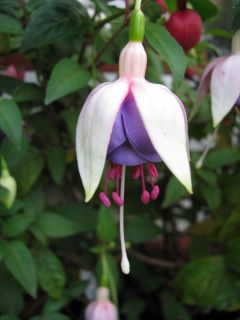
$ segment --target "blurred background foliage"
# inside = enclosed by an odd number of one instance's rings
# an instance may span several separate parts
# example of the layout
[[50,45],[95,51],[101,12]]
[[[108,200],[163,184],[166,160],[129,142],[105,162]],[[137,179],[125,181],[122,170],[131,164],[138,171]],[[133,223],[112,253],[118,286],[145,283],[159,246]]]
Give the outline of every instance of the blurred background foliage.
[[[12,206],[6,203],[9,184],[0,186],[0,320],[30,319],[35,320],[82,320],[86,303],[93,298],[97,282],[103,265],[107,268],[112,300],[119,305],[120,318],[132,320],[143,319],[185,320],[216,319],[240,319],[240,188],[239,115],[233,110],[221,124],[217,134],[212,128],[209,97],[205,98],[196,116],[189,124],[192,175],[194,184],[194,194],[190,196],[163,164],[159,164],[161,195],[160,199],[145,208],[138,199],[138,186],[128,181],[126,195],[126,236],[131,264],[131,276],[123,276],[119,270],[118,208],[106,209],[100,206],[97,194],[89,205],[84,204],[82,187],[77,168],[74,142],[76,121],[83,102],[89,93],[99,82],[116,78],[118,58],[121,49],[127,42],[127,29],[128,17],[124,8],[124,1],[120,1],[120,7],[115,5],[116,1],[38,0],[0,0],[0,154],[17,185],[17,195]],[[215,57],[229,52],[233,31],[240,27],[240,1],[189,1],[188,6],[198,11],[203,20],[203,33],[200,43],[186,55],[164,27],[165,18],[159,5],[155,1],[143,0],[143,8],[147,21],[145,45],[149,59],[147,79],[159,83],[171,83],[174,91],[183,101],[189,114],[194,103],[199,78],[206,64]],[[170,11],[176,10],[176,0],[167,0]],[[199,169],[199,159],[204,151],[206,155]]]

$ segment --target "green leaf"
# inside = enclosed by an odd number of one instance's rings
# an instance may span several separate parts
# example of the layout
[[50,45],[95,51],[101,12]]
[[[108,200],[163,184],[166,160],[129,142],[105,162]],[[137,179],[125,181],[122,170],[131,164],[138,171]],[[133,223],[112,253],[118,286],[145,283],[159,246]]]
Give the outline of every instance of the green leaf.
[[3,200],[7,194],[8,192],[8,190],[2,186],[0,186],[0,200]]
[[27,157],[24,157],[22,161],[16,168],[14,172],[17,182],[18,187],[18,191],[23,195],[27,193],[34,184],[38,178],[42,171],[44,166],[44,160],[42,156],[38,150],[33,147],[31,147],[28,152],[26,156]]
[[37,284],[36,271],[34,262],[30,251],[23,242],[17,241],[13,241],[6,244],[6,249],[4,257],[4,261],[7,268],[23,287],[32,297],[36,297]]
[[191,320],[191,317],[187,310],[176,298],[171,291],[167,291],[167,290],[161,294],[162,306],[163,313],[164,317],[165,320]]
[[217,184],[217,176],[215,172],[209,170],[205,170],[201,168],[201,169],[196,170],[197,175],[206,183],[207,183],[212,186],[216,186]]
[[15,79],[9,76],[0,75],[0,87],[2,92],[7,93],[11,95],[13,94],[16,89],[20,86],[24,84],[24,82],[18,79]]
[[23,214],[18,214],[12,217],[5,221],[3,225],[2,232],[3,236],[9,238],[18,236],[27,230],[34,218],[34,216],[30,214],[25,213]]
[[2,99],[1,101],[0,99],[0,128],[7,136],[16,147],[20,146],[22,141],[22,118],[21,113],[18,107],[13,100]]
[[79,114],[79,111],[72,109],[65,109],[61,114],[61,115],[65,121],[67,126],[69,136],[72,142],[75,143],[76,127]]
[[204,162],[204,166],[211,169],[215,169],[222,166],[232,165],[240,161],[240,153],[238,148],[222,148],[220,149],[216,149],[210,152],[206,158]]
[[36,222],[37,225],[42,228],[43,232],[49,237],[54,238],[59,238],[71,236],[77,233],[78,233],[78,228],[75,224],[75,223],[68,219],[55,213],[47,212],[40,216]]
[[217,185],[214,186],[207,183],[201,182],[199,182],[198,186],[200,191],[207,203],[210,209],[210,210],[214,210],[218,208],[221,202],[221,191]]
[[186,190],[178,180],[173,176],[169,179],[167,186],[164,198],[162,205],[163,208],[166,208],[177,202],[178,200],[187,195],[187,191]]
[[70,203],[64,204],[57,208],[57,212],[62,215],[60,216],[67,217],[74,224],[78,231],[79,232],[87,232],[95,230],[97,222],[98,212],[91,208],[91,207],[79,202],[73,202],[75,203]]
[[232,23],[234,30],[238,30],[240,27],[240,18],[239,20],[240,14],[240,0],[233,0],[233,19]]
[[[23,292],[20,286],[2,264],[0,266],[0,284],[1,282],[0,289],[0,313],[3,314],[12,314],[10,315],[18,314],[21,312],[24,306]],[[4,319],[3,315],[0,319],[2,320]],[[9,320],[12,320],[16,318],[14,318],[9,318]],[[6,320],[8,319],[5,316]]]
[[152,239],[161,234],[161,230],[154,224],[150,218],[139,216],[136,216],[126,219],[126,223],[125,230],[126,240],[133,243],[139,243],[147,241]]
[[62,314],[58,313],[49,313],[51,314],[47,314],[42,316],[37,316],[30,319],[31,320],[70,320],[70,318]]
[[10,15],[14,17],[19,17],[20,5],[19,1],[17,0],[0,0],[0,12],[4,14]]
[[33,14],[25,32],[22,44],[22,49],[27,50],[40,47],[69,37],[74,35],[81,34],[90,27],[90,23],[88,16],[84,7],[76,0],[52,0],[48,1],[37,9]]
[[6,249],[5,245],[5,241],[1,240],[0,241],[0,263],[2,261],[5,254],[5,249]]
[[47,162],[48,168],[54,181],[56,184],[60,184],[63,178],[65,169],[65,150],[59,147],[49,147],[47,151]]
[[1,23],[0,24],[0,33],[13,34],[22,34],[23,30],[22,31],[22,27],[19,21],[12,17],[8,15],[2,14],[0,14],[0,19]]
[[38,86],[34,84],[28,83],[21,83],[23,84],[19,84],[13,93],[13,97],[14,101],[18,103],[25,102],[29,102],[42,101],[44,97],[44,94],[41,88]]
[[209,19],[217,15],[218,11],[218,9],[216,5],[209,0],[200,1],[198,0],[192,0],[188,1],[190,2],[195,10],[199,13],[203,20],[204,21]]
[[89,73],[85,70],[81,68],[77,62],[69,58],[65,58],[58,62],[55,66],[53,70],[49,81],[47,87],[47,91],[45,100],[45,104],[47,105],[54,101],[71,93],[78,90],[87,84],[89,79]]
[[25,137],[23,136],[22,142],[20,147],[20,149],[18,145],[17,148],[10,140],[10,139],[6,137],[2,142],[1,145],[0,151],[2,155],[7,162],[9,166],[10,170],[11,169],[19,164],[20,164],[23,159],[27,154],[29,146],[29,144]]
[[17,320],[19,319],[15,316],[6,315],[2,315],[1,317],[0,315],[0,320]]
[[240,273],[240,239],[232,239],[228,245],[227,247],[227,251],[225,259],[227,266],[237,272]]
[[46,0],[29,0],[25,5],[29,13],[31,14],[40,7],[46,3]]
[[124,305],[123,309],[124,313],[125,314],[127,315],[127,319],[133,320],[137,320],[140,319],[140,316],[146,306],[146,302],[143,299],[139,298],[134,298],[136,299],[131,299],[127,301]]
[[189,263],[180,270],[175,280],[175,285],[180,293],[184,303],[192,305],[196,305],[203,308],[210,307],[219,310],[234,310],[239,309],[240,305],[239,300],[240,288],[236,284],[236,280],[229,275],[226,270],[223,257],[219,256],[211,256],[197,259]]
[[76,282],[70,284],[70,287],[66,289],[65,290],[62,297],[61,298],[56,300],[56,299],[49,298],[45,305],[44,306],[43,313],[45,314],[54,313],[59,311],[63,309],[64,306],[68,305],[71,300],[77,298],[79,298],[80,295],[84,294],[89,283],[86,281],[82,281],[76,280]]
[[170,34],[165,28],[159,25],[147,22],[146,25],[146,36],[147,40],[152,47],[159,53],[161,57],[169,66],[173,73],[174,78],[178,83],[184,76],[187,63],[186,57],[183,50],[174,38]]
[[98,215],[97,230],[98,237],[103,241],[110,242],[116,239],[117,233],[116,221],[114,219],[113,214],[110,209],[107,208],[103,206],[102,205],[100,211]]
[[233,212],[230,213],[229,217],[225,220],[220,233],[220,238],[223,240],[227,239],[225,238],[230,238],[230,239],[238,235],[239,230],[240,218],[240,208],[236,208]]
[[37,275],[39,283],[42,289],[51,297],[55,299],[59,299],[62,295],[66,282],[66,278],[64,269],[59,259],[51,250],[42,248],[38,248],[33,252],[37,269]]

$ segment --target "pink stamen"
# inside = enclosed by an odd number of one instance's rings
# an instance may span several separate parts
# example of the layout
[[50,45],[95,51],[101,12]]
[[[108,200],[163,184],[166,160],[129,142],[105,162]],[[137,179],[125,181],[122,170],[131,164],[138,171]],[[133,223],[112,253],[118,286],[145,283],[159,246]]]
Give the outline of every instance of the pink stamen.
[[99,197],[101,201],[106,207],[110,207],[111,206],[111,202],[110,200],[104,192],[101,192],[99,195]]
[[[152,190],[150,194],[150,196],[152,200],[156,200],[158,198],[160,191],[160,190],[159,186],[155,185],[154,186],[153,179],[154,176],[150,173],[149,167],[148,165],[149,175],[149,179]],[[153,165],[155,169],[155,171],[156,169],[157,170],[155,166]],[[158,174],[158,172],[156,171],[157,172],[157,176]],[[147,164],[150,165],[150,163]]]
[[117,171],[116,176],[117,174],[116,180],[117,178],[116,185],[116,191],[112,193],[112,197],[114,201],[119,207],[123,205],[124,201],[123,200],[119,194],[120,190],[120,181],[122,173],[122,166],[120,165],[116,165],[116,173]]
[[122,166],[118,165],[116,167],[116,180],[117,178],[116,185],[116,191],[119,195],[120,182],[121,176],[121,167]]
[[104,186],[104,192],[107,196],[108,183],[110,175],[111,169],[111,164],[112,163],[108,162],[107,172],[106,174]]
[[153,163],[149,162],[148,164],[147,162],[147,168],[150,176],[154,177],[155,178],[159,177],[158,176],[158,172],[156,167]]
[[146,189],[145,183],[144,172],[143,165],[138,166],[140,167],[141,179],[142,186],[142,190],[145,191]]
[[117,192],[113,192],[112,195],[112,197],[114,201],[119,207],[123,206],[124,201],[123,200]]
[[146,189],[145,183],[144,172],[142,164],[140,167],[141,177],[142,189],[141,200],[143,204],[148,204],[150,200],[150,195],[148,191]]
[[113,165],[111,168],[110,172],[109,173],[109,178],[110,180],[114,180],[116,178],[117,172],[116,166]]
[[159,186],[155,185],[152,190],[151,193],[151,198],[152,200],[156,200],[158,197],[160,193],[160,189]]
[[146,190],[144,190],[141,195],[141,202],[146,205],[147,204],[149,203],[150,199],[150,195],[148,191]]
[[136,180],[139,179],[140,175],[141,177],[141,166],[139,165],[135,167],[132,173],[132,179]]

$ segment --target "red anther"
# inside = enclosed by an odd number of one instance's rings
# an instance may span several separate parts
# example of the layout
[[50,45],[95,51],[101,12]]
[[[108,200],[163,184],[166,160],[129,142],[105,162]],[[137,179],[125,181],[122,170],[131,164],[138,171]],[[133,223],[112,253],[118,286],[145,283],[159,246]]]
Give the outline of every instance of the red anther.
[[152,163],[148,162],[150,163],[147,163],[147,166],[149,174],[153,177],[156,178],[158,177],[158,172],[156,166]]
[[132,173],[132,179],[136,180],[140,178],[141,174],[141,168],[139,165],[135,167]]
[[151,198],[152,200],[156,200],[158,198],[160,191],[160,190],[159,186],[155,185],[152,190],[151,193]]
[[114,165],[110,170],[109,173],[109,178],[110,180],[114,180],[116,177],[117,173],[117,169]]
[[124,201],[123,200],[117,192],[113,192],[112,194],[112,198],[114,201],[119,207],[123,205],[124,203]]
[[101,201],[106,207],[110,207],[111,206],[111,202],[110,200],[104,192],[101,192],[99,195],[99,197]]
[[144,190],[141,195],[141,202],[146,205],[147,204],[149,203],[150,199],[150,195],[148,191],[146,190]]

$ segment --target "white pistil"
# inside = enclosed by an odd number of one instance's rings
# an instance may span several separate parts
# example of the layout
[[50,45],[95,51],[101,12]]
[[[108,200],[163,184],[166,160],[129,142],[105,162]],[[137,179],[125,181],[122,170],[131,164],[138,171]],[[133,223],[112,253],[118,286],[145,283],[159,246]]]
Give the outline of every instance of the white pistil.
[[[121,249],[122,253],[121,268],[123,273],[128,274],[130,273],[130,265],[128,259],[125,245],[124,226],[124,203],[121,207],[120,205],[120,235]],[[126,168],[125,166],[122,166],[122,171],[121,184],[120,195],[123,201],[124,201],[125,182],[125,178]]]

